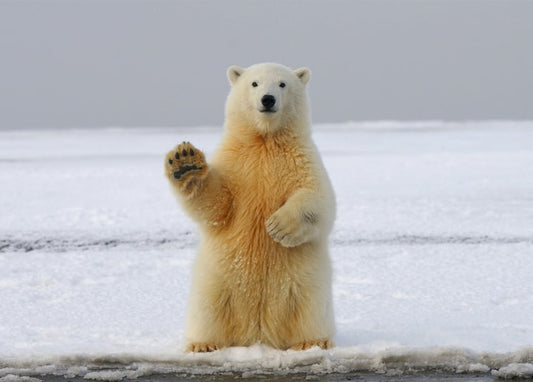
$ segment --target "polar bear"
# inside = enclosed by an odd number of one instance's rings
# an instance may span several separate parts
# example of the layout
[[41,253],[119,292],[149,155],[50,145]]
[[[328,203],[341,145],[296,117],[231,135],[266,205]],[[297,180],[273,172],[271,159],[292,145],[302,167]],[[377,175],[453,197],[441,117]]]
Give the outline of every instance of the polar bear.
[[247,346],[260,343],[279,349],[303,350],[315,346],[331,348],[334,325],[331,291],[331,268],[327,242],[335,217],[335,199],[330,181],[311,137],[310,120],[306,91],[311,72],[306,68],[292,70],[279,64],[263,63],[245,69],[235,66],[230,67],[227,72],[231,88],[226,104],[225,132],[220,145],[208,163],[201,151],[188,142],[181,143],[166,155],[165,171],[172,188],[185,210],[198,225],[200,232],[200,246],[195,262],[185,330],[188,352],[207,352],[231,346]]

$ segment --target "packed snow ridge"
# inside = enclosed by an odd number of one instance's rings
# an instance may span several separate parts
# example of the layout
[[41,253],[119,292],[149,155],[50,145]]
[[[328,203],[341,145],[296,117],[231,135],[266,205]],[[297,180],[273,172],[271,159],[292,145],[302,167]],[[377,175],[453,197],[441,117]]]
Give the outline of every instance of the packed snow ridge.
[[183,327],[192,265],[198,240],[194,224],[181,212],[163,176],[163,155],[179,141],[190,141],[210,155],[220,140],[222,128],[163,128],[0,131],[0,352],[0,381],[34,381],[51,374],[99,380],[120,380],[165,373],[188,375],[228,373],[239,376],[368,372],[389,375],[417,373],[476,373],[503,378],[533,377],[533,203],[533,122],[431,122],[330,123],[314,127],[314,135],[337,194],[338,214],[330,245],[334,272],[334,301],[337,331],[335,348],[326,351],[317,348],[302,352],[278,351],[258,344],[248,348],[230,348],[207,354],[184,354]]

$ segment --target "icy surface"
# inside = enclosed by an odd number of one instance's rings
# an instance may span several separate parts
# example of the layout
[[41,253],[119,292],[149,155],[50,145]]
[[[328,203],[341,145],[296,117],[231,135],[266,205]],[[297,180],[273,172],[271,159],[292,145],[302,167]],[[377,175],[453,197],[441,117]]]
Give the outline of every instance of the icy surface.
[[495,370],[492,374],[498,377],[507,379],[512,378],[518,377],[523,378],[533,378],[533,364],[529,363],[513,363],[509,365],[501,368],[499,370]]
[[163,155],[178,142],[187,139],[210,154],[218,143],[223,130],[216,128],[55,130],[0,132],[0,378],[4,381],[53,373],[99,380],[116,380],[166,372],[197,374],[218,372],[261,373],[341,373],[360,370],[391,374],[434,369],[462,373],[487,373],[506,378],[533,375],[533,157],[533,122],[413,123],[383,122],[315,126],[314,137],[334,184],[338,201],[338,217],[330,242],[335,274],[333,287],[337,328],[336,347],[330,351],[282,352],[259,345],[196,355],[183,353],[183,328],[191,266],[198,238],[194,224],[183,214],[170,192],[163,174]]

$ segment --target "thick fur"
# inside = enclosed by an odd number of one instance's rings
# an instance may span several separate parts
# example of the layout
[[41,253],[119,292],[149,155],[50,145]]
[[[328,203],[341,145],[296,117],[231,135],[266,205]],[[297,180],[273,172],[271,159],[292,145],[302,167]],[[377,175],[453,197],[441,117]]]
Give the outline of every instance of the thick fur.
[[[186,327],[186,336],[189,351],[210,351],[230,346],[248,346],[258,342],[280,349],[304,349],[314,346],[331,347],[334,328],[331,295],[331,269],[327,245],[335,214],[335,203],[331,185],[310,134],[310,123],[305,86],[311,76],[309,70],[304,68],[293,71],[278,64],[259,64],[246,69],[232,67],[228,69],[228,77],[232,86],[226,105],[225,135],[220,146],[208,164],[202,152],[186,141],[168,153],[165,162],[168,179],[187,213],[197,222],[201,233],[201,241],[195,264]],[[261,96],[270,94],[276,97],[275,113],[261,113]]]

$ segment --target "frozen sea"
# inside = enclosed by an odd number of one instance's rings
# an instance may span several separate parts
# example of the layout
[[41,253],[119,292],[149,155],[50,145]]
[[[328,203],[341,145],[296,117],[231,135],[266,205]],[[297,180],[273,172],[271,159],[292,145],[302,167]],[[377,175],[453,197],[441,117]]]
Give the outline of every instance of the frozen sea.
[[221,139],[222,129],[209,127],[0,131],[0,382],[62,378],[106,380],[145,379],[153,375],[212,378],[255,377],[320,379],[364,374],[370,381],[382,376],[423,375],[480,375],[484,378],[533,377],[533,122],[473,122],[451,123],[433,121],[326,124],[315,126],[313,134],[333,183],[338,201],[337,221],[329,243],[334,270],[334,302],[337,328],[336,347],[330,350],[277,351],[258,344],[249,348],[230,348],[208,354],[184,354],[183,327],[192,263],[198,241],[197,228],[183,213],[171,193],[163,173],[163,156],[176,144],[186,139],[210,154]]

